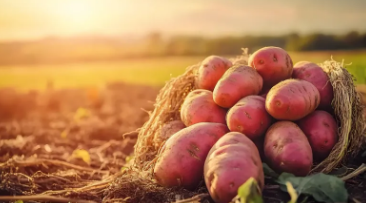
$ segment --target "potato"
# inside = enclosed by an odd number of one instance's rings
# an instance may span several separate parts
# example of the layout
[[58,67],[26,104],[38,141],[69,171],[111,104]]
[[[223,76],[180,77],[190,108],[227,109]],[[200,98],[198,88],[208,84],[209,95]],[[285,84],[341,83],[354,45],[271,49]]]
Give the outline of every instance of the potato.
[[162,127],[159,134],[158,132],[154,137],[154,143],[160,143],[165,141],[171,136],[177,132],[181,130],[186,127],[182,121],[180,120],[175,120],[170,122],[169,122],[162,126]]
[[248,66],[242,65],[235,65],[227,70],[226,72],[218,82],[213,92],[213,96],[215,103],[222,107],[226,108],[230,108],[242,98],[251,95],[257,95],[261,91],[263,83],[263,79],[255,70]]
[[156,180],[161,186],[170,187],[179,186],[188,189],[194,189],[203,178],[203,170],[206,157],[209,151],[216,142],[220,138],[229,131],[226,125],[218,123],[201,122],[190,126],[179,131],[170,137],[163,146],[158,155],[158,159],[154,168],[154,175]]
[[331,104],[334,96],[333,92],[333,88],[329,80],[329,76],[325,73],[321,67],[314,63],[306,61],[301,61],[297,63],[294,66],[292,77],[298,79],[305,80],[311,83],[318,89],[320,96],[320,100],[319,109],[326,110],[332,109]]
[[290,121],[278,121],[271,126],[268,130],[265,136],[264,145],[264,153],[267,161],[271,168],[279,173],[284,172],[291,173],[297,176],[306,176],[310,171],[312,166],[313,160],[313,156],[311,147],[307,138],[303,131],[299,127],[298,125]]
[[291,78],[293,69],[293,63],[291,58],[286,51],[281,48],[277,47],[269,46],[271,47],[265,47],[260,49],[255,52],[249,57],[248,64],[252,67],[256,69],[258,73],[262,76],[264,83],[263,85],[264,89],[270,88],[281,81],[287,79]]
[[211,196],[216,203],[226,203],[231,201],[237,194],[238,188],[250,178],[253,177],[258,183],[258,184],[262,190],[264,187],[264,174],[262,164],[259,153],[254,143],[244,135],[241,133],[235,132],[231,132],[226,134],[221,138],[217,142],[210,151],[205,161],[204,170],[204,176],[206,185]]
[[314,159],[320,161],[327,157],[335,145],[338,140],[337,128],[337,124],[335,120],[332,115],[325,111],[318,110],[302,119],[297,122],[300,127],[307,137],[310,143],[313,153]]
[[213,100],[213,95],[211,91],[207,90],[200,89],[196,89],[188,94],[184,101],[182,105],[180,114],[182,122],[187,126],[189,126],[201,122],[208,122],[221,123],[226,124],[225,118],[227,110],[217,105]]
[[213,55],[204,59],[201,64],[197,71],[196,76],[196,81],[198,89],[204,89],[208,90],[213,91],[218,81],[226,71],[226,70],[232,66],[232,62],[226,58],[214,55]]
[[250,95],[242,99],[237,103],[228,111],[227,116],[227,124],[230,131],[235,132],[240,132],[246,135],[252,140],[254,140],[263,136],[268,128],[271,124],[272,117],[266,112],[265,106],[265,100],[263,97],[256,95]]
[[292,121],[300,119],[306,116],[314,111],[318,107],[320,100],[320,96],[319,92],[315,86],[309,82],[304,80],[292,79],[288,79],[281,82],[276,85],[268,92],[265,106],[268,113],[273,117],[278,120],[288,120]]

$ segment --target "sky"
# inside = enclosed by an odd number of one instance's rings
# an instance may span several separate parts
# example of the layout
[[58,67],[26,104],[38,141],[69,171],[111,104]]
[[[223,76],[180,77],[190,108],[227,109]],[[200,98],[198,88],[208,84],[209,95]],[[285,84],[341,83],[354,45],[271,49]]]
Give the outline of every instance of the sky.
[[212,36],[225,35],[262,34],[269,35],[293,32],[306,33],[316,32],[335,33],[343,33],[353,30],[366,32],[366,0],[237,0],[99,0],[0,0],[0,40],[13,40],[36,39],[52,36],[62,37],[80,35],[100,35],[107,36],[144,35],[154,30],[169,35],[182,34]]

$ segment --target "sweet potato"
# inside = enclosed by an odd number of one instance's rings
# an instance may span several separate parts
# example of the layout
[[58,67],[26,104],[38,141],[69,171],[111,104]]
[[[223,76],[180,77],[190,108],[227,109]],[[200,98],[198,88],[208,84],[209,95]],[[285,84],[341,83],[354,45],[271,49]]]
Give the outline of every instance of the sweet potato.
[[181,130],[186,127],[182,121],[178,120],[174,120],[174,121],[169,122],[162,127],[160,131],[160,133],[157,133],[154,138],[154,142],[156,143],[160,143],[165,141],[171,136],[177,132]]
[[305,80],[311,83],[318,89],[320,96],[320,100],[319,109],[326,110],[332,109],[331,108],[331,103],[333,99],[334,95],[333,92],[333,88],[329,80],[329,76],[325,73],[321,67],[314,63],[306,61],[301,61],[297,63],[294,66],[292,77],[298,79]]
[[204,176],[206,185],[211,196],[216,203],[226,203],[231,201],[236,196],[238,188],[250,178],[253,177],[258,183],[258,184],[262,190],[264,186],[264,174],[259,153],[255,145],[251,140],[241,133],[235,132],[231,132],[226,134],[221,138],[217,142],[210,151],[206,159],[204,167]]
[[267,95],[266,102],[265,106],[267,111],[270,115],[276,119],[281,120],[288,120],[292,121],[300,119],[306,116],[314,111],[318,107],[320,100],[320,96],[319,92],[315,86],[309,82],[304,80],[292,79],[288,79],[281,82],[271,88]]
[[238,102],[228,111],[227,116],[227,124],[230,131],[235,132],[240,132],[246,135],[252,140],[256,139],[263,136],[271,123],[272,118],[267,112],[265,108],[265,100],[263,97],[256,95],[252,95],[245,97]]
[[262,77],[264,82],[263,86],[265,90],[266,89],[270,88],[281,81],[287,79],[291,78],[293,67],[293,63],[291,58],[286,51],[281,48],[272,46],[270,47],[265,47],[258,50],[252,54],[249,58],[248,62],[249,66],[255,68]]
[[201,64],[197,71],[196,75],[196,79],[197,87],[200,89],[204,89],[208,90],[213,91],[218,81],[226,71],[226,70],[232,66],[232,62],[226,58],[214,55],[213,55],[204,59]]
[[335,120],[332,115],[325,111],[318,110],[302,119],[297,122],[299,126],[305,134],[309,141],[312,148],[314,159],[320,161],[327,157],[335,145],[338,139],[337,128],[337,124]]
[[313,160],[313,156],[311,147],[307,138],[303,131],[299,127],[298,125],[290,121],[278,121],[271,126],[268,130],[265,136],[264,147],[264,152],[266,160],[273,170],[277,171],[278,173],[285,172],[291,173],[298,176],[306,176],[310,171],[312,166]]
[[216,142],[220,138],[229,131],[226,125],[218,123],[201,122],[190,126],[179,131],[170,137],[163,146],[158,155],[158,159],[154,168],[154,176],[160,186],[169,187],[179,186],[188,189],[194,189],[203,178],[203,170],[206,157],[209,151]]
[[181,114],[181,119],[186,126],[189,126],[201,122],[208,122],[221,123],[226,124],[225,118],[227,110],[217,105],[213,100],[213,95],[211,91],[207,90],[200,89],[196,89],[188,94],[183,103],[181,107],[180,116]]
[[230,108],[242,98],[251,95],[257,95],[261,91],[263,83],[263,79],[255,70],[248,66],[242,65],[235,65],[227,70],[220,80],[218,82],[213,92],[213,96],[215,103],[222,107],[226,108]]

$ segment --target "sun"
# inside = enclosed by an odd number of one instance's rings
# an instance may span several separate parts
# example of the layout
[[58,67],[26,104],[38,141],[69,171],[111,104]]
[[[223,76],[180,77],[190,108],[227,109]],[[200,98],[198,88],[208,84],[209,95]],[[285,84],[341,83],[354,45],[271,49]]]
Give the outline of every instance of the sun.
[[65,1],[57,5],[57,8],[54,9],[54,14],[57,19],[58,23],[65,27],[71,31],[79,30],[81,31],[86,30],[94,26],[92,25],[97,22],[98,12],[98,6],[92,1],[84,1],[80,0],[78,1]]

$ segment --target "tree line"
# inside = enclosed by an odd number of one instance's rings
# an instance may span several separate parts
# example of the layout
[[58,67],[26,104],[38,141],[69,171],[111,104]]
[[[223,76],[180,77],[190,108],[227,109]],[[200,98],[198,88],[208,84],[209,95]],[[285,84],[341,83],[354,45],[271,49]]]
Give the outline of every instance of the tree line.
[[146,39],[150,42],[147,49],[154,52],[149,54],[161,55],[206,55],[210,54],[231,55],[240,53],[242,48],[248,48],[252,52],[264,46],[277,46],[285,49],[289,51],[311,51],[334,50],[339,50],[362,49],[366,48],[366,33],[361,34],[357,32],[353,31],[343,35],[334,35],[317,33],[306,35],[300,35],[295,33],[279,36],[246,36],[207,38],[196,36],[175,36],[164,41],[159,33],[151,33]]
[[289,51],[304,51],[366,49],[366,33],[360,33],[353,31],[343,35],[336,35],[317,33],[305,35],[301,35],[294,33],[278,36],[252,36],[248,35],[238,36],[226,36],[211,38],[200,36],[173,36],[166,38],[160,33],[150,33],[141,39],[132,42],[127,39],[107,38],[94,38],[82,37],[69,39],[65,38],[47,38],[42,40],[25,42],[4,42],[0,43],[0,65],[27,64],[60,63],[87,61],[114,60],[119,60],[124,58],[141,57],[187,56],[206,55],[216,54],[217,55],[236,55],[241,54],[243,48],[249,48],[249,52],[253,52],[258,49],[265,46],[277,46],[285,49]]

